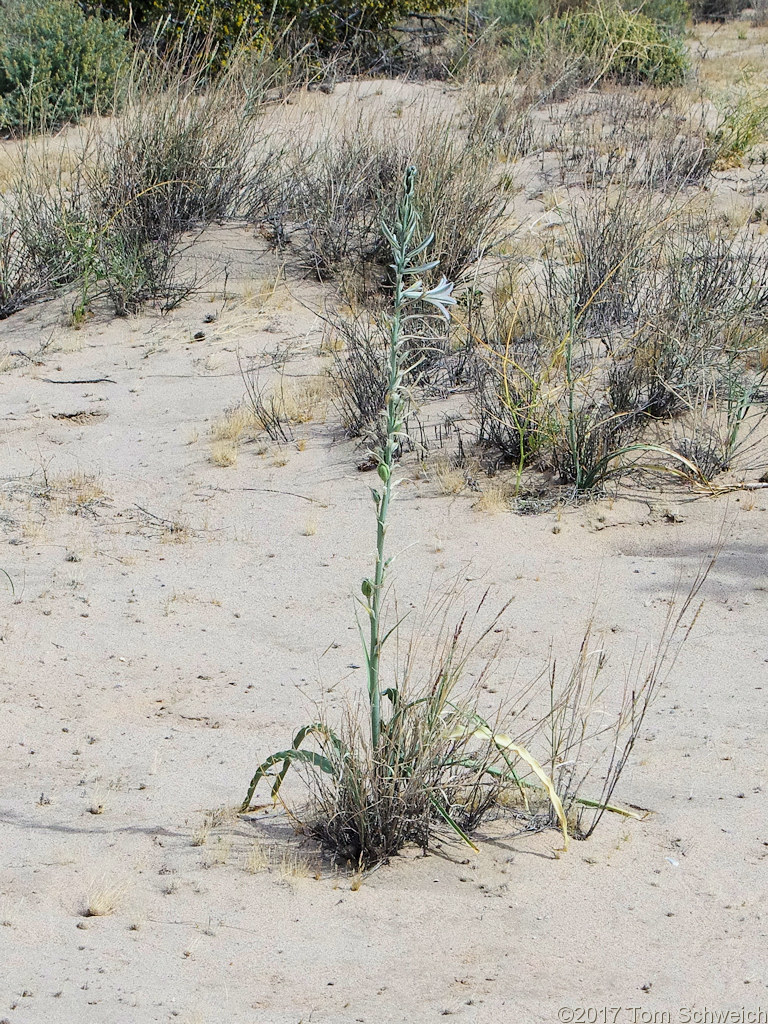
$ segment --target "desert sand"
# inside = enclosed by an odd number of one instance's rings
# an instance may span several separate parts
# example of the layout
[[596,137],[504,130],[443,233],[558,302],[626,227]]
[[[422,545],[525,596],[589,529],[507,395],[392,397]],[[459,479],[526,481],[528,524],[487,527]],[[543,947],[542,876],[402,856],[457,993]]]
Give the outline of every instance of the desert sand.
[[[655,643],[670,599],[724,538],[693,632],[650,712],[616,797],[650,810],[642,822],[607,814],[594,836],[562,853],[558,832],[529,833],[509,818],[480,831],[479,855],[450,842],[425,857],[413,850],[362,879],[325,861],[280,810],[239,819],[234,812],[261,757],[284,746],[320,701],[331,718],[364,684],[352,599],[373,558],[369,477],[357,469],[361,452],[323,402],[286,444],[246,442],[231,466],[213,464],[211,426],[244,396],[239,362],[262,361],[266,380],[285,354],[285,374],[298,385],[322,372],[324,288],[283,275],[261,240],[245,229],[210,230],[196,249],[231,267],[225,288],[220,274],[177,311],[116,320],[97,314],[77,330],[68,325],[66,296],[26,310],[0,325],[7,366],[1,377],[3,445],[1,566],[14,582],[0,596],[3,665],[0,695],[0,1020],[21,1024],[133,1024],[177,1020],[184,1024],[423,1023],[448,1015],[471,1023],[695,1019],[694,1012],[768,1008],[766,870],[768,855],[766,723],[768,574],[765,550],[768,492],[760,489],[709,496],[687,488],[619,489],[617,495],[531,517],[477,506],[477,492],[446,494],[416,458],[405,459],[392,525],[397,598],[414,607],[459,583],[469,605],[486,591],[495,609],[511,599],[491,689],[509,700],[555,658],[567,665],[591,615],[606,652],[611,686],[620,694],[633,656]],[[299,782],[288,778],[285,800],[302,798]]]

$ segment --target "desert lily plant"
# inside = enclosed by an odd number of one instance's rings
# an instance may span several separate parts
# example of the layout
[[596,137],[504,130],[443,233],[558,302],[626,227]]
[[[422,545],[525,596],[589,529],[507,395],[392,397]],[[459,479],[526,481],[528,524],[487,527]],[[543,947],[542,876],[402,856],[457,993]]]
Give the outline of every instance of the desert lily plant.
[[[368,706],[367,727],[352,710],[338,732],[321,720],[298,729],[290,748],[273,753],[259,765],[249,785],[240,813],[250,810],[258,784],[269,777],[275,801],[290,767],[302,768],[309,774],[315,797],[304,828],[342,859],[364,868],[386,860],[408,842],[417,842],[425,849],[436,830],[447,830],[475,849],[469,834],[510,786],[527,807],[526,787],[538,788],[550,802],[567,847],[569,826],[552,781],[531,753],[480,716],[474,699],[458,702],[454,694],[467,660],[478,646],[464,641],[464,622],[442,634],[447,637],[429,667],[425,683],[414,683],[415,667],[409,657],[399,683],[382,689],[382,650],[401,624],[386,627],[384,601],[391,558],[386,549],[389,512],[395,493],[397,460],[402,442],[408,398],[405,382],[418,369],[408,358],[409,325],[424,316],[424,303],[446,319],[455,303],[452,284],[443,277],[436,286],[427,289],[421,277],[437,268],[437,262],[425,258],[434,236],[419,240],[420,222],[414,198],[415,169],[409,167],[393,224],[382,227],[391,249],[394,283],[393,306],[388,322],[387,396],[381,444],[373,451],[380,483],[371,491],[376,517],[376,553],[373,575],[363,580],[361,605],[369,627],[361,630],[365,654]],[[479,643],[498,622],[498,615],[480,637]],[[319,749],[303,746],[311,738]]]
[[[638,817],[638,812],[608,803],[634,745],[648,707],[678,649],[673,642],[707,574],[700,572],[679,612],[671,612],[650,667],[638,670],[637,685],[628,690],[617,717],[606,727],[603,708],[598,709],[599,728],[590,727],[591,710],[603,693],[595,681],[606,660],[587,629],[578,662],[561,694],[556,695],[553,665],[551,701],[535,730],[549,732],[551,769],[547,772],[526,746],[500,728],[503,709],[491,721],[480,712],[481,686],[495,658],[492,654],[467,695],[457,696],[467,663],[496,628],[504,608],[473,643],[466,640],[465,616],[450,629],[451,594],[444,601],[437,632],[441,638],[425,668],[416,657],[417,641],[412,641],[399,671],[396,664],[392,686],[382,687],[382,653],[389,638],[398,636],[402,620],[387,628],[385,601],[391,559],[386,546],[389,515],[395,493],[397,460],[403,439],[408,402],[407,383],[418,369],[408,355],[409,331],[424,314],[424,303],[446,318],[455,302],[451,284],[444,277],[430,290],[421,277],[438,266],[426,257],[433,236],[419,240],[419,221],[414,194],[415,170],[409,168],[393,224],[382,227],[392,252],[393,306],[388,319],[387,392],[380,443],[373,451],[379,482],[372,492],[376,523],[376,552],[373,574],[362,581],[359,603],[367,620],[361,630],[366,669],[368,715],[362,716],[349,704],[338,730],[319,719],[297,730],[291,746],[266,757],[253,775],[240,811],[250,811],[258,784],[269,778],[274,801],[291,766],[302,770],[312,795],[307,812],[292,816],[339,859],[362,869],[384,862],[412,841],[426,849],[436,835],[452,835],[476,850],[471,834],[490,811],[506,807],[529,823],[560,827],[565,850],[571,834],[587,836],[605,811]],[[579,793],[597,762],[584,763],[583,751],[606,733],[611,735],[603,793],[596,801]],[[586,829],[581,826],[584,812],[593,816]]]

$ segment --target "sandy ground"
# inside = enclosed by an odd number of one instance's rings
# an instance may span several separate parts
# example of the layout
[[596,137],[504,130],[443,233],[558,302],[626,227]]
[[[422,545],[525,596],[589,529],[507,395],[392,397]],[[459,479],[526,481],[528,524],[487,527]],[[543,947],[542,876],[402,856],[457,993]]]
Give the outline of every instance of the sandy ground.
[[[617,688],[634,650],[656,636],[678,572],[691,577],[725,521],[728,541],[706,588],[706,603],[684,655],[651,713],[620,795],[654,809],[646,822],[607,820],[592,839],[557,857],[558,835],[495,832],[476,857],[451,846],[433,856],[407,855],[353,889],[353,879],[317,862],[309,848],[288,840],[289,824],[214,818],[210,835],[201,830],[207,811],[237,804],[257,758],[285,741],[322,695],[330,714],[363,681],[350,597],[371,560],[370,508],[353,445],[342,440],[332,417],[299,430],[301,444],[244,447],[234,468],[211,465],[208,426],[244,392],[235,354],[312,350],[320,340],[316,318],[286,293],[263,308],[201,297],[166,319],[150,316],[56,332],[62,350],[3,375],[3,565],[16,585],[3,596],[1,964],[0,1012],[13,1022],[427,1021],[449,1012],[469,1021],[555,1021],[559,1007],[751,1007],[768,1002],[765,968],[766,766],[766,500],[760,493],[718,500],[658,497],[682,521],[673,523],[651,500],[623,499],[535,518],[475,511],[471,494],[447,497],[412,467],[395,512],[392,543],[409,549],[397,568],[397,592],[416,602],[460,576],[473,596],[489,586],[498,605],[514,597],[496,687],[506,697],[545,664],[551,640],[559,659],[571,658],[595,597]],[[3,326],[9,348],[31,352],[63,316],[53,302]],[[115,904],[106,917],[82,916],[93,898]],[[100,378],[94,385],[51,382]],[[212,308],[220,320],[202,325]]]
[[0,1021],[21,1024],[115,1024],[178,1020],[187,1024],[273,1024],[430,1021],[447,1014],[468,1022],[695,1021],[694,1011],[768,1008],[766,873],[768,853],[766,725],[768,569],[765,551],[768,494],[758,491],[714,499],[657,490],[534,517],[477,510],[477,494],[443,495],[433,476],[410,461],[392,523],[399,600],[415,605],[460,581],[469,602],[488,589],[495,608],[513,598],[490,699],[511,699],[549,660],[570,661],[592,611],[608,652],[612,698],[621,693],[632,656],[656,638],[679,577],[689,581],[724,529],[725,545],[706,586],[706,601],[684,653],[650,713],[617,796],[653,809],[642,823],[608,816],[593,838],[560,855],[557,833],[519,833],[513,822],[488,828],[478,856],[450,844],[425,857],[410,851],[363,882],[322,862],[282,816],[241,820],[232,815],[258,759],[286,742],[320,700],[331,717],[364,683],[351,597],[371,565],[371,511],[366,478],[332,411],[296,428],[291,444],[244,443],[234,467],[212,464],[210,427],[245,392],[237,361],[289,355],[285,374],[298,385],[321,368],[320,288],[304,283],[273,289],[274,269],[251,234],[229,231],[205,243],[239,265],[227,288],[202,292],[172,315],[90,320],[79,332],[67,327],[64,299],[29,310],[1,325],[8,370],[0,377],[3,457],[0,517],[5,542],[0,565],[14,581],[1,595],[2,682],[0,692]]

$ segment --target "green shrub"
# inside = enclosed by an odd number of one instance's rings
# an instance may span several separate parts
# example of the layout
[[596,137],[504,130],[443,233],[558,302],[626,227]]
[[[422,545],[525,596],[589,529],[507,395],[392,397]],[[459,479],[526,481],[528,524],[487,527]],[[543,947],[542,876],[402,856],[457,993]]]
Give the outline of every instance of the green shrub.
[[321,45],[339,44],[358,32],[370,32],[375,33],[387,30],[410,14],[435,12],[444,5],[438,0],[364,0],[356,3],[349,0],[312,0],[278,0],[275,9],[276,22],[283,27],[292,21],[298,30],[311,33]]
[[106,0],[99,8],[119,18],[131,18],[141,27],[150,28],[166,19],[171,29],[184,29],[211,35],[212,41],[226,49],[244,35],[265,37],[291,32],[312,43],[312,48],[325,51],[351,43],[362,35],[384,33],[398,21],[411,14],[435,12],[443,5],[437,0],[362,0],[357,3],[345,0],[205,0]]
[[210,37],[211,42],[222,46],[226,49],[244,35],[257,35],[264,26],[265,14],[269,14],[271,3],[263,4],[254,0],[135,0],[106,0],[100,6],[100,10],[122,20],[131,20],[140,28],[153,32],[156,26],[163,25],[166,33],[200,34]]
[[100,100],[111,100],[119,68],[129,53],[124,27],[113,21],[86,15],[73,0],[15,0],[0,7],[0,130],[23,130],[33,127],[58,126],[93,112]]
[[[582,10],[588,6],[581,0],[563,3],[556,0],[484,0],[479,10],[484,19],[495,22],[502,38],[509,37],[510,31],[524,27],[530,28],[547,18],[555,18],[567,12]],[[635,3],[630,0],[625,0],[619,5],[629,13],[640,12],[652,21],[677,32],[682,31],[691,15],[688,0],[647,0]],[[709,0],[713,2],[743,2],[743,0]]]
[[720,117],[717,126],[710,136],[710,145],[716,156],[716,168],[721,169],[739,165],[744,154],[753,146],[765,140],[768,133],[768,104],[749,96],[741,96],[729,105]]
[[629,84],[642,82],[658,86],[680,85],[690,68],[684,43],[678,35],[641,13],[628,11],[616,3],[597,3],[583,10],[575,10],[539,23],[519,39],[520,62],[538,64],[545,69],[555,63],[552,55],[557,54],[568,69],[572,84],[593,83],[603,80],[611,80]]
[[597,6],[592,9],[565,18],[563,27],[566,35],[583,44],[585,52],[595,61],[602,76],[624,82],[646,82],[659,86],[681,84],[689,67],[684,45],[679,38],[665,31],[643,14],[628,12],[618,6]]
[[676,32],[682,32],[691,16],[691,8],[686,0],[649,0],[638,7],[642,13],[653,21]]
[[481,9],[484,18],[495,21],[500,31],[503,39],[508,30],[521,26],[532,27],[539,21],[552,14],[552,4],[547,0],[486,0]]

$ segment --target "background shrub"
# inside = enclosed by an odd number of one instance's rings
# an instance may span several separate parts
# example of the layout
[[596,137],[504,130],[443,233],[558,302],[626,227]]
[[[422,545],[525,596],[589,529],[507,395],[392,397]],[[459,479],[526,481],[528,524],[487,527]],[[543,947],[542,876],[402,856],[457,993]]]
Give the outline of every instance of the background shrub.
[[0,320],[4,320],[36,299],[45,292],[47,282],[44,275],[27,249],[18,230],[4,218],[0,218]]
[[691,8],[687,0],[648,0],[639,7],[643,14],[652,20],[677,32],[682,32],[691,17]]
[[607,79],[628,84],[644,82],[657,86],[681,84],[687,73],[689,64],[682,34],[690,14],[686,0],[649,0],[648,4],[632,7],[616,0],[591,0],[559,3],[555,0],[486,0],[479,9],[496,50],[506,54],[508,63],[539,80],[542,99],[562,100],[580,86]]
[[[495,22],[502,35],[522,26],[530,27],[546,18],[556,18],[566,13],[585,9],[589,4],[583,0],[484,0],[479,11],[484,20]],[[691,9],[687,0],[648,0],[644,3],[635,4],[627,0],[619,5],[629,13],[640,12],[652,21],[677,31],[682,31],[691,16]],[[743,0],[704,0],[704,2],[718,2],[722,5],[728,2],[739,3]]]
[[490,315],[481,308],[470,324],[478,354],[472,398],[479,442],[495,450],[518,471],[517,490],[526,466],[555,474],[576,493],[598,489],[651,455],[654,467],[662,463],[685,473],[701,482],[728,468],[752,446],[766,414],[764,392],[768,363],[763,357],[768,296],[768,275],[761,244],[745,236],[730,240],[720,237],[711,215],[696,213],[634,187],[611,197],[599,189],[572,198],[561,243],[548,249],[541,264],[506,271],[497,284]]
[[447,274],[456,281],[488,253],[503,235],[503,221],[509,199],[492,172],[492,159],[461,142],[452,120],[438,121],[425,109],[409,132],[382,130],[379,124],[361,119],[353,128],[322,139],[311,154],[300,147],[286,177],[286,210],[294,225],[289,238],[300,263],[320,279],[372,270],[379,279],[387,264],[387,253],[379,234],[381,219],[391,214],[391,189],[413,162],[425,168],[421,181],[420,204],[425,221],[436,224],[434,250]]
[[125,21],[132,21],[134,25],[150,34],[154,32],[157,26],[163,26],[166,36],[200,34],[227,49],[245,35],[258,34],[264,25],[265,18],[264,7],[269,15],[271,3],[264,5],[256,0],[136,0],[106,0],[97,7],[102,12]]
[[485,17],[496,22],[499,29],[503,35],[507,30],[522,26],[531,27],[538,21],[553,14],[553,4],[548,0],[486,0],[482,7],[482,12]]
[[590,81],[608,79],[628,84],[642,82],[663,86],[680,84],[688,72],[689,64],[683,41],[642,13],[627,11],[616,3],[598,4],[584,10],[569,12],[554,20],[542,23],[531,39],[531,50],[545,60],[550,47],[567,49],[581,56],[584,77]]
[[86,15],[73,0],[14,0],[0,7],[0,130],[15,131],[33,127],[54,127],[79,118],[94,111],[99,101],[111,102],[118,71],[130,52],[123,26],[114,21]]
[[226,49],[243,36],[276,36],[287,32],[298,36],[315,51],[325,52],[358,43],[363,36],[385,33],[398,21],[411,14],[436,12],[444,5],[438,0],[362,0],[356,3],[344,0],[239,0],[106,0],[97,6],[111,15],[125,19],[132,18],[139,27],[151,30],[156,24],[166,21],[170,29],[199,31]]
[[260,122],[248,104],[248,90],[235,60],[211,82],[205,64],[198,68],[160,61],[154,53],[144,61],[135,60],[123,87],[122,115],[107,126],[93,124],[78,136],[86,142],[85,151],[49,157],[45,145],[30,151],[8,201],[31,265],[38,269],[52,288],[78,284],[80,317],[96,299],[106,296],[117,314],[126,315],[153,301],[168,310],[190,292],[194,279],[180,280],[176,274],[180,258],[188,243],[184,234],[246,211],[257,217],[272,188],[271,168],[278,158],[260,132]]
[[718,21],[723,22],[738,17],[742,11],[753,5],[747,0],[691,0],[691,13],[694,21]]

